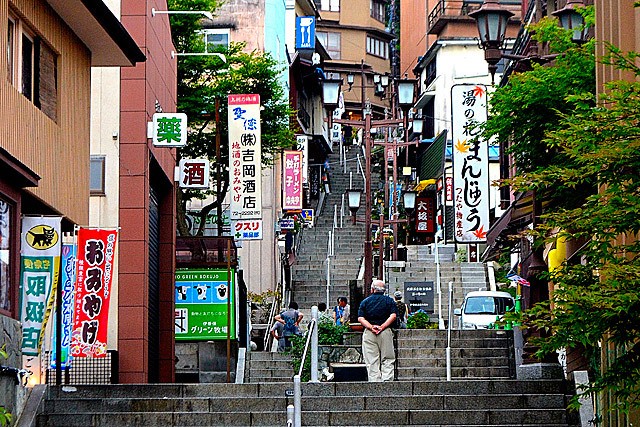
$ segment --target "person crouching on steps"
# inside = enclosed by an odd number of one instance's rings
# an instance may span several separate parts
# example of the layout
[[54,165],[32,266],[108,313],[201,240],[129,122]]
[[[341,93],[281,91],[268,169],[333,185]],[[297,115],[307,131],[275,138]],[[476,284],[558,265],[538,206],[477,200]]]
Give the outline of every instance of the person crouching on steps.
[[383,281],[376,279],[371,283],[371,295],[364,299],[358,309],[358,320],[365,328],[362,340],[363,355],[368,374],[369,382],[393,381],[395,357],[392,327],[398,314],[397,307],[393,299],[385,295],[385,285]]

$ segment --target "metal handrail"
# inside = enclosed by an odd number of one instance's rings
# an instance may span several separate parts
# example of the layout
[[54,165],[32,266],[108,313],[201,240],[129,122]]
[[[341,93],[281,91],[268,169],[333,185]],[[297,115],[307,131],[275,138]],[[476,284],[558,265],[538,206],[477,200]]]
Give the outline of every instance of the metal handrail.
[[308,327],[308,331],[305,343],[305,345],[301,361],[301,364],[297,375],[301,376],[304,366],[304,364],[313,333],[315,327],[316,327],[317,323],[317,319],[314,318],[309,322]]
[[[267,352],[272,342],[272,337],[270,333],[271,328],[272,324],[271,323],[275,316],[276,311],[279,310],[279,299],[276,294],[273,298],[269,315],[269,321],[268,326],[263,342],[263,349]],[[283,283],[281,285],[283,290],[284,288]]]

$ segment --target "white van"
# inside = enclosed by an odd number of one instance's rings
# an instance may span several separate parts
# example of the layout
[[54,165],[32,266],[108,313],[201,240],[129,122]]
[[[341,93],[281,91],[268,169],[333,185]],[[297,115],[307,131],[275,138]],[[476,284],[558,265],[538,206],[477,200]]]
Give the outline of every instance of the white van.
[[515,303],[513,298],[508,292],[492,291],[472,291],[467,294],[461,308],[454,310],[454,315],[461,316],[460,323],[461,329],[486,329],[488,325],[496,321],[497,316],[501,318],[507,310],[512,310]]

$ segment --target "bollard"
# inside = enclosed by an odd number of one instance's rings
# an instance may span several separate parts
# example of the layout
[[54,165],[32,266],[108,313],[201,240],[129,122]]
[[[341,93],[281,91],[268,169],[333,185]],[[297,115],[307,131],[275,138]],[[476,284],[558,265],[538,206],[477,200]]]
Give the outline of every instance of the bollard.
[[293,427],[294,425],[294,405],[291,404],[287,406],[287,427]]
[[301,416],[301,378],[297,373],[294,377],[294,427],[302,427]]

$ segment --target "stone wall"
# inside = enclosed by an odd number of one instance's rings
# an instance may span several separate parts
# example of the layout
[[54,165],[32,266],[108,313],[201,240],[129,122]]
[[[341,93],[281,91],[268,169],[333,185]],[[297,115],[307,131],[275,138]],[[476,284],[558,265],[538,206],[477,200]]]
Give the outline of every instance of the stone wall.
[[[8,354],[8,359],[4,360],[0,360],[0,365],[15,368],[22,368],[21,358],[21,325],[17,320],[1,315],[0,316],[0,347],[6,345],[5,349]],[[17,418],[22,409],[28,393],[28,388],[18,385],[15,376],[0,376],[0,406],[3,406]]]

